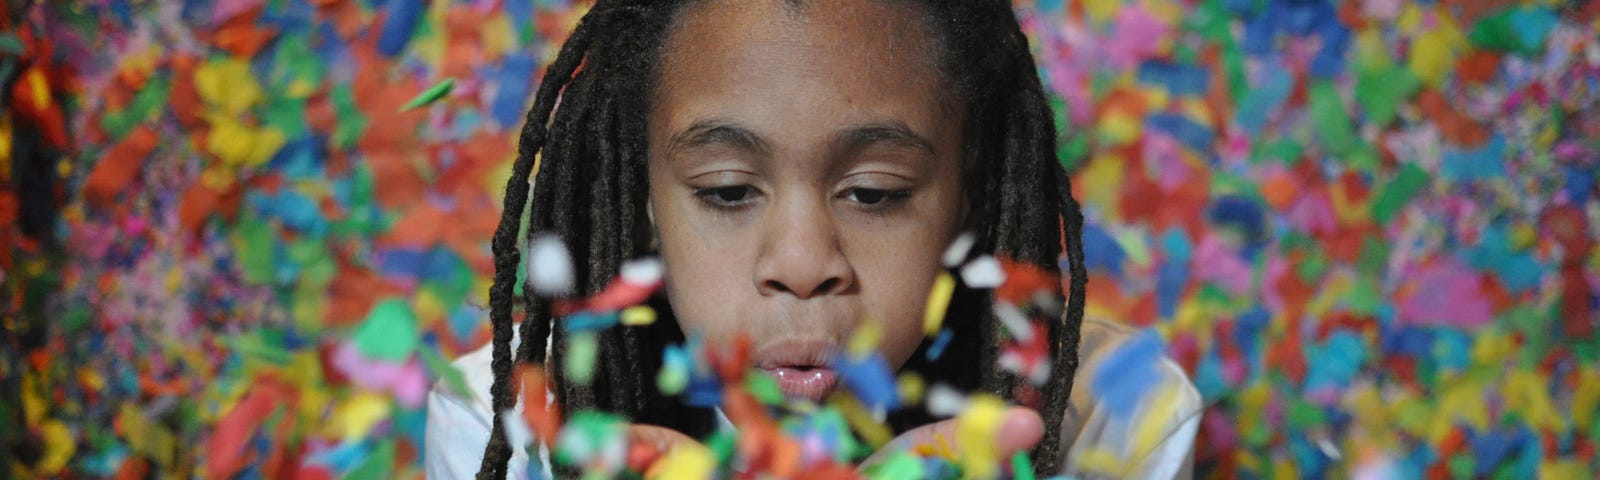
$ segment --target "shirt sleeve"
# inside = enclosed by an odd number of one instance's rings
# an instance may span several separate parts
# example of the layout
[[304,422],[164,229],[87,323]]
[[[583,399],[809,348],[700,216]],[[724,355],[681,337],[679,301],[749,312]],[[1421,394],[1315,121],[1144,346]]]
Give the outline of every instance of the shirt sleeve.
[[[1181,419],[1169,431],[1163,439],[1159,441],[1139,460],[1133,465],[1131,478],[1170,479],[1192,479],[1194,446],[1199,426],[1202,408],[1198,394],[1185,381],[1182,387],[1187,387],[1178,402],[1176,418]],[[1168,359],[1164,359],[1163,368],[1183,377],[1181,368]]]
[[428,393],[428,410],[425,434],[425,470],[426,478],[439,480],[468,479],[474,478],[481,464],[481,458],[489,437],[489,425],[479,420],[468,407],[461,404],[459,400],[436,386]]
[[[1159,387],[1151,390],[1130,415],[1119,417],[1097,399],[1091,385],[1083,385],[1083,391],[1074,391],[1076,398],[1063,423],[1063,440],[1071,442],[1066,452],[1065,473],[1079,479],[1192,479],[1194,448],[1203,409],[1203,400],[1188,380],[1182,368],[1169,358],[1161,358],[1159,366]],[[1140,430],[1153,432],[1149,440],[1140,440]],[[1095,371],[1092,365],[1084,371]]]
[[[475,397],[460,394],[450,389],[442,382],[435,383],[429,392],[424,445],[424,471],[427,479],[474,479],[481,465],[483,455],[489,439],[493,420],[490,408],[486,401],[490,380],[487,374],[487,354],[475,352],[457,361],[455,365],[466,373],[467,386],[480,394]],[[529,478],[527,452],[514,449],[507,465],[508,479]],[[520,400],[514,412],[520,414],[522,404]],[[541,470],[544,474],[541,478],[550,478],[547,471]]]

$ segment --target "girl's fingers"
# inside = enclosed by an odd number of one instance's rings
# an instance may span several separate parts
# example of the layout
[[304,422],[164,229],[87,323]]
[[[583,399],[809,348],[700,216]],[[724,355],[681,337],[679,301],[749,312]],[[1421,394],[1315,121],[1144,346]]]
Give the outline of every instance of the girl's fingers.
[[[887,459],[893,453],[902,449],[925,449],[933,451],[947,451],[957,457],[961,455],[962,447],[957,440],[957,419],[948,419],[919,427],[904,433],[876,452],[860,465],[862,469]],[[1043,421],[1037,413],[1030,409],[1022,407],[1010,407],[1006,411],[993,441],[1000,459],[1008,458],[1017,452],[1030,450],[1041,440],[1043,433]]]
[[693,444],[697,442],[690,437],[672,429],[658,426],[641,424],[633,424],[628,427],[627,433],[630,444],[643,444],[655,448],[658,452],[663,453],[671,451],[673,447],[681,443]]

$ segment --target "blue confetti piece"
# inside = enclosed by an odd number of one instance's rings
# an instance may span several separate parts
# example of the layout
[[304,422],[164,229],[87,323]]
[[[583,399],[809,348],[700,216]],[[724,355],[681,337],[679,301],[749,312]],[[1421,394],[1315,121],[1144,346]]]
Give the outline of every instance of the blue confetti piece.
[[516,53],[507,56],[495,77],[498,88],[493,100],[490,114],[495,123],[503,127],[513,127],[521,124],[526,111],[526,102],[532,89],[538,65],[538,59],[527,53]]
[[378,270],[386,276],[406,278],[418,278],[423,270],[426,260],[426,256],[422,251],[409,249],[384,249],[376,252],[375,258],[378,265]]
[[1466,332],[1452,328],[1436,329],[1436,338],[1432,355],[1441,369],[1458,371],[1466,369],[1472,362],[1471,355],[1474,338]]
[[721,383],[712,375],[696,372],[691,368],[689,382],[684,394],[684,403],[689,406],[705,408],[717,407],[721,402]]
[[1305,356],[1308,369],[1305,381],[1305,389],[1310,390],[1333,387],[1343,388],[1349,385],[1360,371],[1366,359],[1364,339],[1351,331],[1341,330],[1331,334],[1324,344],[1308,346],[1305,350]]
[[1153,332],[1146,330],[1119,346],[1104,358],[1099,369],[1094,374],[1092,385],[1099,398],[1101,404],[1105,406],[1118,418],[1127,418],[1134,413],[1140,402],[1160,381],[1159,363],[1165,349],[1162,340]]
[[1505,434],[1493,430],[1482,433],[1468,428],[1468,440],[1473,456],[1476,461],[1476,478],[1486,478],[1514,453],[1523,448],[1525,437],[1516,433]]
[[1245,27],[1244,37],[1240,45],[1240,50],[1250,55],[1265,55],[1273,52],[1277,33],[1281,22],[1280,18],[1281,14],[1277,8],[1269,7],[1246,22]]
[[1506,174],[1504,161],[1507,156],[1505,138],[1496,132],[1490,141],[1475,149],[1467,150],[1456,147],[1446,147],[1443,152],[1439,169],[1441,177],[1450,181],[1460,183],[1504,178]]
[[1549,34],[1559,20],[1559,16],[1546,7],[1534,7],[1530,8],[1520,8],[1511,13],[1509,18],[1518,41],[1527,51],[1537,51],[1542,50]]
[[1220,355],[1217,350],[1210,350],[1202,357],[1196,366],[1192,381],[1202,398],[1209,399],[1219,398],[1227,394],[1230,388],[1222,373]]
[[1566,195],[1568,203],[1574,205],[1586,205],[1589,201],[1592,191],[1597,187],[1595,174],[1590,167],[1575,165],[1569,165],[1564,169],[1565,181],[1562,190]]
[[1273,114],[1280,110],[1291,95],[1294,81],[1289,69],[1277,62],[1264,61],[1260,81],[1255,83],[1236,107],[1234,120],[1250,134],[1258,134]]
[[1322,46],[1307,69],[1312,76],[1319,78],[1331,78],[1344,72],[1346,62],[1345,58],[1351,39],[1350,31],[1332,16],[1327,20],[1322,22],[1319,30]]
[[413,35],[415,29],[426,10],[426,2],[422,0],[388,0],[386,7],[386,16],[384,20],[377,44],[378,53],[391,58],[403,51]]
[[[1092,271],[1101,270],[1118,275],[1122,275],[1122,266],[1126,258],[1126,253],[1118,242],[1102,228],[1097,225],[1085,224],[1083,231],[1082,242],[1085,255],[1084,263],[1087,270]],[[1066,260],[1062,260],[1062,268],[1064,272],[1067,268]]]
[[619,324],[620,315],[618,311],[597,312],[582,311],[567,315],[564,321],[567,330],[573,332],[597,331]]
[[1163,61],[1151,60],[1143,62],[1139,67],[1137,77],[1140,83],[1155,85],[1165,88],[1170,94],[1178,96],[1189,95],[1203,95],[1209,90],[1210,71],[1203,66],[1187,65]]
[[926,351],[926,359],[931,362],[939,359],[953,339],[953,332],[948,329],[943,329],[935,338]]
[[870,355],[858,358],[845,354],[834,359],[833,367],[844,384],[851,389],[864,406],[870,409],[887,411],[899,407],[899,401],[895,378],[887,366],[881,352],[874,351]]
[[1158,131],[1168,134],[1194,152],[1207,155],[1214,160],[1214,154],[1211,147],[1215,136],[1212,130],[1182,115],[1166,113],[1149,115],[1146,120],[1146,125]]
[[1209,220],[1216,224],[1234,227],[1244,233],[1246,241],[1252,244],[1265,241],[1267,219],[1265,210],[1261,204],[1252,198],[1236,195],[1227,195],[1218,198],[1214,201],[1208,213]]

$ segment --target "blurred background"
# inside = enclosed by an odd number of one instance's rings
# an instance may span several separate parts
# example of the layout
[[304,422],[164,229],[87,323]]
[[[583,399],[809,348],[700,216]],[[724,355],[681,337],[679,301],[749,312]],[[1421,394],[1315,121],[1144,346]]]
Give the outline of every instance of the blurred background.
[[[1594,247],[1600,143],[1600,1],[1214,0],[1016,1],[1058,113],[1061,159],[1086,210],[1091,313],[1158,330],[1207,401],[1195,459],[1202,478],[1595,478],[1600,427],[1599,255]],[[5,0],[0,37],[0,340],[0,477],[420,477],[424,391],[435,380],[452,381],[447,360],[487,341],[488,245],[523,114],[537,80],[586,4],[552,0],[88,0],[56,2]],[[429,105],[401,113],[402,105],[448,79],[454,87]]]

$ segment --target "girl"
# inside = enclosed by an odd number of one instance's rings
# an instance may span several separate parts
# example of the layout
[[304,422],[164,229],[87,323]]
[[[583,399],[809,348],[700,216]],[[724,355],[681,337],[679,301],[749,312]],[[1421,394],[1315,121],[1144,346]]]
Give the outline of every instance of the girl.
[[[821,399],[836,383],[827,359],[865,317],[881,321],[888,365],[967,391],[986,391],[1015,403],[1021,379],[997,369],[1001,330],[984,292],[959,290],[947,316],[956,341],[935,361],[926,360],[921,322],[924,300],[939,271],[941,251],[962,231],[976,233],[974,248],[1053,272],[1064,255],[1069,282],[1065,313],[1047,331],[1053,380],[1044,387],[1042,409],[1011,408],[995,446],[1004,454],[1031,449],[1038,473],[1054,474],[1077,455],[1127,434],[1128,424],[1107,418],[1086,381],[1073,382],[1081,358],[1088,371],[1129,335],[1108,322],[1083,321],[1086,276],[1080,239],[1083,219],[1056,153],[1052,115],[1023,35],[1006,0],[600,0],[582,20],[551,65],[529,112],[493,245],[497,274],[490,294],[493,344],[458,360],[477,399],[437,390],[430,396],[426,464],[433,478],[501,478],[526,464],[504,439],[501,414],[519,404],[511,378],[515,363],[545,364],[553,395],[565,412],[589,409],[615,412],[637,424],[632,437],[660,443],[691,441],[716,428],[716,414],[659,394],[653,381],[665,347],[695,333],[711,345],[725,344],[741,334],[753,340],[752,363],[773,373],[788,396]],[[600,334],[600,364],[588,385],[562,379],[566,332],[545,299],[524,295],[520,338],[512,342],[513,286],[521,258],[516,244],[525,205],[530,231],[557,234],[572,251],[581,296],[600,291],[628,258],[658,254],[666,268],[666,294],[653,305],[663,317],[651,326],[608,329]],[[1182,393],[1161,412],[1142,412],[1165,434],[1153,447],[1119,453],[1135,476],[1185,476],[1199,409],[1199,399],[1175,364],[1164,360],[1155,380]],[[931,442],[953,424],[902,411],[889,419],[900,435],[889,449]]]

